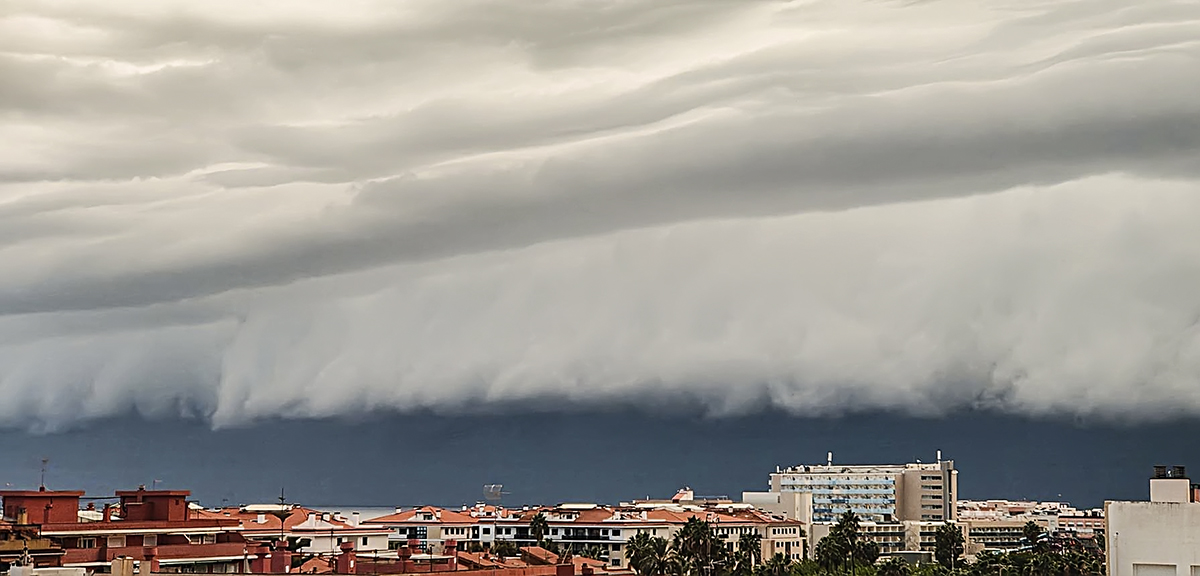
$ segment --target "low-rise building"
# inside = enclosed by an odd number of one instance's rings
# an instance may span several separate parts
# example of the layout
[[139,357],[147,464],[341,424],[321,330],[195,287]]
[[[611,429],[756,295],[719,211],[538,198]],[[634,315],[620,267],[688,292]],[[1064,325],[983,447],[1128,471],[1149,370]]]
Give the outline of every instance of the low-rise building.
[[756,509],[752,506],[722,500],[718,503],[695,504],[688,500],[673,499],[661,501],[642,501],[621,506],[610,506],[586,503],[569,503],[551,507],[529,507],[511,510],[483,505],[457,510],[432,507],[419,507],[364,521],[364,525],[387,529],[394,545],[412,540],[431,553],[440,553],[446,541],[455,541],[460,549],[469,552],[475,547],[491,546],[500,541],[509,541],[518,546],[531,546],[538,543],[531,527],[539,514],[545,521],[543,540],[579,552],[590,551],[595,553],[611,568],[626,567],[625,548],[630,539],[641,534],[670,539],[691,517],[710,522],[715,534],[724,540],[728,549],[736,550],[742,535],[755,533],[761,536],[763,561],[778,553],[797,560],[804,557],[805,533],[803,523]]
[[360,555],[389,551],[389,531],[382,527],[362,524],[359,517],[353,513],[350,518],[293,504],[258,504],[197,512],[201,517],[222,520],[234,521],[242,525],[242,534],[246,539],[256,543],[270,543],[282,539],[296,544],[295,552],[301,554],[339,554],[343,543],[351,543]]
[[83,567],[96,572],[107,572],[115,558],[131,558],[144,565],[143,572],[221,573],[247,571],[249,558],[252,553],[241,533],[239,521],[198,517],[187,501],[188,491],[148,490],[143,488],[130,491],[118,491],[113,499],[117,503],[105,505],[99,515],[80,515],[80,500],[85,494],[80,491],[0,491],[5,516],[15,518],[42,540],[46,540],[62,550],[57,564],[68,567]]

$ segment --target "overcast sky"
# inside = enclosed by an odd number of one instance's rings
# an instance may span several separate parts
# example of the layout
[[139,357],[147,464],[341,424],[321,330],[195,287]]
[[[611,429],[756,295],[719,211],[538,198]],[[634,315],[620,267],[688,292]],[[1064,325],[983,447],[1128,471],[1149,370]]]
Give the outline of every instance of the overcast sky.
[[799,414],[829,414],[856,407],[935,415],[966,406],[1039,415],[1086,415],[1139,420],[1200,413],[1200,3],[1187,0],[790,0],[346,0],[342,1],[6,0],[0,18],[0,425],[50,429],[132,411],[153,417],[196,416],[222,426],[263,418],[337,415],[372,409],[460,412],[554,406],[685,404],[719,416],[777,407]]

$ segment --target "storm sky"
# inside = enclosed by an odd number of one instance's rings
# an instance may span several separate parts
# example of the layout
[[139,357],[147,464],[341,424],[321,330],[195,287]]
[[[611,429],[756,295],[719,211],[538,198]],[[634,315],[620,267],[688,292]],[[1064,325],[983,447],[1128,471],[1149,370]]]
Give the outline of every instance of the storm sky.
[[379,409],[457,414],[565,406],[687,406],[718,417],[775,409],[810,416],[871,409],[927,416],[968,408],[1025,415],[1082,416],[1139,422],[1200,412],[1200,2],[1153,0],[793,0],[349,0],[341,1],[5,0],[0,21],[0,426],[52,430],[132,412],[153,418],[195,417],[221,427],[274,418],[337,416]]

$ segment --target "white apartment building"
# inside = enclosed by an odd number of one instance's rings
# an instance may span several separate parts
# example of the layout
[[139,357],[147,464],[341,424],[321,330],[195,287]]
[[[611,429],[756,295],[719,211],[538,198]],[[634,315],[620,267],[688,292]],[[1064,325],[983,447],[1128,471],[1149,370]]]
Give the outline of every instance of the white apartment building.
[[[825,465],[799,465],[776,471],[770,475],[770,493],[798,492],[812,495],[812,523],[835,522],[845,511],[852,510],[864,521],[882,523],[909,521],[920,522],[942,522],[956,520],[957,473],[952,460],[941,460],[940,453],[937,462],[875,465],[840,465],[832,463],[832,453]],[[744,497],[756,498],[756,493],[746,493]]]
[[529,528],[533,519],[539,512],[546,518],[547,529],[544,538],[560,546],[577,550],[598,549],[603,560],[613,567],[624,567],[627,563],[624,554],[627,542],[639,533],[670,539],[690,519],[695,517],[710,523],[714,532],[730,550],[736,550],[741,535],[754,532],[762,536],[762,555],[764,561],[778,552],[796,560],[803,558],[805,541],[802,523],[762,512],[752,507],[730,503],[719,505],[693,505],[680,502],[615,507],[586,503],[563,504],[553,507],[536,507],[512,510],[482,505],[457,511],[433,507],[422,507],[364,521],[363,525],[391,531],[394,547],[415,540],[419,546],[434,552],[440,551],[448,540],[456,540],[461,550],[475,543],[486,545],[499,541],[510,541],[522,547],[537,543]]
[[1182,466],[1175,466],[1168,470],[1165,466],[1156,466],[1154,475],[1150,481],[1150,502],[1109,501],[1105,503],[1107,558],[1107,573],[1111,576],[1200,576],[1200,501],[1200,487],[1191,484]]
[[804,523],[810,551],[844,512],[853,511],[860,519],[863,537],[878,544],[884,553],[927,549],[932,545],[932,535],[937,526],[956,519],[957,473],[952,460],[942,460],[939,451],[936,462],[874,465],[839,465],[833,463],[831,453],[824,465],[799,465],[777,470],[770,475],[770,490],[766,492],[743,492],[744,502]]

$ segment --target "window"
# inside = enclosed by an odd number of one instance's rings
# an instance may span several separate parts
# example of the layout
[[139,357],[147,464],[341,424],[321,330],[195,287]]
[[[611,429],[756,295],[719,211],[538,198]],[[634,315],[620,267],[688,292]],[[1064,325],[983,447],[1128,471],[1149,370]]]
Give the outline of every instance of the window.
[[143,546],[150,547],[157,546],[157,535],[153,534],[143,536]]
[[1134,576],[1174,576],[1176,573],[1176,566],[1173,564],[1149,564],[1133,563],[1133,572]]
[[93,537],[84,537],[79,539],[78,548],[87,549],[96,548],[96,539]]
[[622,564],[621,563],[619,558],[613,558],[609,561],[612,566],[619,566]]
[[363,546],[367,546],[368,544],[368,537],[362,537],[361,540],[361,545]]
[[[490,535],[491,533],[491,528],[489,527],[484,527],[482,533],[486,535]],[[556,530],[555,533],[557,533]]]
[[615,529],[611,531],[611,535],[615,537],[619,537],[621,535],[621,531],[619,529]]
[[107,548],[114,548],[123,547],[126,545],[126,541],[125,536],[109,536],[107,539]]

